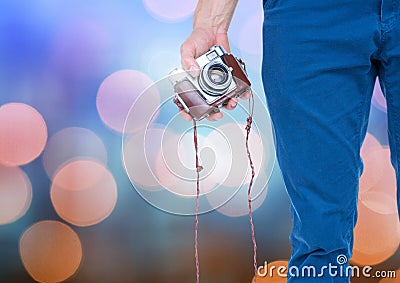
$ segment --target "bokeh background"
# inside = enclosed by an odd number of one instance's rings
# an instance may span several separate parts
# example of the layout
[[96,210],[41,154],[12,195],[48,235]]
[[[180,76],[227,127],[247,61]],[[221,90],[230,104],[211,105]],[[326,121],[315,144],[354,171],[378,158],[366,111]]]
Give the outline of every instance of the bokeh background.
[[[193,227],[195,217],[165,212],[143,199],[128,177],[122,159],[122,145],[124,120],[132,104],[147,87],[166,77],[170,70],[180,65],[179,46],[191,32],[193,12],[196,4],[194,0],[53,1],[49,0],[21,1],[0,2],[0,282],[173,282],[195,282]],[[362,153],[365,169],[360,184],[359,221],[356,230],[353,264],[374,265],[374,270],[396,270],[400,268],[400,254],[397,250],[400,230],[396,211],[394,174],[389,162],[385,100],[377,83],[374,91],[367,137]],[[227,202],[226,207],[200,215],[199,243],[201,282],[250,282],[252,278],[252,246],[247,213],[236,213],[237,203]],[[258,247],[258,263],[286,260],[290,257],[289,233],[291,226],[288,200],[278,167],[275,163],[267,186],[254,214]],[[264,103],[260,74],[262,5],[259,0],[240,1],[229,30],[232,53],[245,60],[254,89]],[[363,278],[353,282],[400,282],[393,279]]]

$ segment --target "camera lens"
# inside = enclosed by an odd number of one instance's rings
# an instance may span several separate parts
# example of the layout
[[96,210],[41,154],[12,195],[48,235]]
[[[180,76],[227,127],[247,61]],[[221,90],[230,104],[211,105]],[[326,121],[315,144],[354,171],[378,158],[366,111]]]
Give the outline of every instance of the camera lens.
[[232,75],[229,67],[222,63],[217,62],[212,62],[207,65],[204,68],[201,72],[199,79],[199,84],[204,91],[210,95],[215,96],[219,96],[224,94],[228,89],[231,83],[232,79]]
[[207,74],[211,82],[218,85],[221,84],[225,83],[228,78],[228,76],[224,69],[219,66],[220,65],[215,65],[211,67],[210,67]]

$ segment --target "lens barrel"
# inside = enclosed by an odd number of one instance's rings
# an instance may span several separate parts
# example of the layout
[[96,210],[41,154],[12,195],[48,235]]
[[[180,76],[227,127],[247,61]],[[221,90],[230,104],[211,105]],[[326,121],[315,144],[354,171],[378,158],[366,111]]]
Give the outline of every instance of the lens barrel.
[[218,62],[210,62],[201,70],[199,78],[199,84],[203,91],[212,96],[219,96],[225,94],[231,84],[232,80],[232,74],[228,66],[222,63]]

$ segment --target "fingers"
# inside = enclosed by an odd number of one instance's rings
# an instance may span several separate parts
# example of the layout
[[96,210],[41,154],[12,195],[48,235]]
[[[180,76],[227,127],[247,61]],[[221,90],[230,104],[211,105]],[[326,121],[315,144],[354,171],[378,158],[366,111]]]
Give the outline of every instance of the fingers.
[[250,89],[249,91],[246,92],[240,96],[240,98],[245,100],[250,98],[252,93]]
[[184,110],[180,110],[182,111],[179,111],[179,113],[183,119],[187,121],[191,121],[192,119],[191,115],[190,115],[186,112]]
[[223,116],[222,112],[219,112],[212,114],[208,116],[207,117],[206,119],[211,122],[214,122],[222,118]]
[[236,105],[237,107],[238,99],[236,98],[233,98],[229,99],[228,103],[225,105],[223,107],[228,110],[232,110],[235,109]]
[[[238,103],[238,99],[236,98],[233,98],[229,99],[227,104],[223,106],[224,109],[231,110],[235,109]],[[248,91],[246,92],[240,96],[240,98],[245,100],[249,99],[251,95],[251,91]]]

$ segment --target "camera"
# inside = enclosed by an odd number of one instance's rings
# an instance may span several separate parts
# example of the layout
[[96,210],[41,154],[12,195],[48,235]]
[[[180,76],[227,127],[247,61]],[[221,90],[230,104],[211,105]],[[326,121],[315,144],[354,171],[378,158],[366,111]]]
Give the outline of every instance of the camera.
[[209,51],[195,60],[200,65],[200,73],[198,77],[194,77],[181,69],[177,68],[171,71],[169,79],[173,85],[175,94],[174,102],[180,110],[184,110],[192,116],[194,120],[198,121],[213,113],[219,112],[219,107],[227,103],[229,99],[240,96],[251,89],[251,84],[246,73],[244,62],[231,54],[226,52],[221,46],[213,46]]

